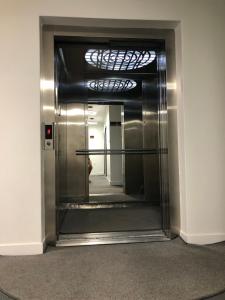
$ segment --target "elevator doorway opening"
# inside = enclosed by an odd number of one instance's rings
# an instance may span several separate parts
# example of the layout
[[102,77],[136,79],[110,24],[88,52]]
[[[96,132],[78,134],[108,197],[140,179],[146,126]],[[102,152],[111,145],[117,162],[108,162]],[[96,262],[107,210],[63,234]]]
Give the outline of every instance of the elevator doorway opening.
[[98,42],[88,39],[84,40],[76,39],[64,41],[62,37],[55,42],[56,115],[55,120],[56,142],[56,187],[57,245],[75,245],[156,240],[168,239],[169,218],[168,203],[168,181],[167,166],[168,160],[167,137],[167,112],[165,87],[166,73],[166,63],[165,44],[163,40],[145,40],[141,41],[98,38]]
[[[99,154],[95,155],[91,154],[88,158],[90,176],[89,174],[89,202],[94,203],[99,203],[120,201],[124,201],[123,172],[122,154],[111,156],[104,153],[103,155]],[[93,104],[88,106],[88,149],[92,152],[96,150],[105,152],[109,149],[122,149],[122,132],[121,125],[122,111],[123,107],[120,105],[105,105]]]

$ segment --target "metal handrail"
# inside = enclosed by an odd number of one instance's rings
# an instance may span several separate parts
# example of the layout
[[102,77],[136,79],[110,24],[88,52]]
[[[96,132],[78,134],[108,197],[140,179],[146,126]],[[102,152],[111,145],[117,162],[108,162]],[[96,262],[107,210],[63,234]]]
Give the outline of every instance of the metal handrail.
[[128,155],[135,154],[168,154],[168,149],[164,148],[158,149],[90,149],[92,150],[84,149],[80,149],[75,151],[75,154],[78,155],[121,155],[130,154]]

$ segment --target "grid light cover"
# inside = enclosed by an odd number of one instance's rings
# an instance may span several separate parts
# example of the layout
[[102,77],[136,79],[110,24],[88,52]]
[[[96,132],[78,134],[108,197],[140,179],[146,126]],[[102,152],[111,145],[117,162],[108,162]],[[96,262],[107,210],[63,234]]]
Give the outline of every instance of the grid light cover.
[[156,55],[155,51],[145,50],[140,51],[134,50],[124,50],[102,49],[88,49],[85,55],[85,60],[90,64],[95,67],[100,68],[105,70],[122,71],[131,70],[144,67],[150,63],[155,59]]
[[91,80],[87,82],[87,87],[91,90],[99,92],[122,92],[127,91],[136,87],[137,83],[133,80],[129,79],[123,79],[125,78],[121,79],[105,79],[95,80]]

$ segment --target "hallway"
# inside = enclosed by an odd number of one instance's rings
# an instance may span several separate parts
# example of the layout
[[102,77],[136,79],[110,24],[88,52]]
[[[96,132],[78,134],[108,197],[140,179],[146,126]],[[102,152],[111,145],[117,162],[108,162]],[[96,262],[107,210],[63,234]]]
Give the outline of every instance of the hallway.
[[106,176],[102,175],[90,175],[89,192],[89,194],[123,194],[123,187],[121,186],[116,186],[110,185],[109,181],[107,180]]
[[110,1],[0,0],[1,40],[0,71],[2,108],[0,134],[2,143],[0,161],[0,300],[225,300],[225,85],[225,0],[139,0]]
[[183,300],[198,299],[219,292],[224,289],[225,275],[225,243],[208,246],[199,246],[187,245],[180,238],[171,241],[160,243],[161,242],[132,244],[110,245],[58,248],[51,248],[43,255],[36,256],[0,257],[0,287],[21,300],[97,300],[101,299],[132,300]]
[[117,202],[121,202],[144,201],[144,195],[137,195],[139,194],[132,195],[128,195],[124,193],[123,188],[122,186],[111,185],[107,179],[106,176],[102,175],[99,176],[95,175],[91,175],[90,177],[89,190],[89,199],[90,203],[97,202],[95,203]]

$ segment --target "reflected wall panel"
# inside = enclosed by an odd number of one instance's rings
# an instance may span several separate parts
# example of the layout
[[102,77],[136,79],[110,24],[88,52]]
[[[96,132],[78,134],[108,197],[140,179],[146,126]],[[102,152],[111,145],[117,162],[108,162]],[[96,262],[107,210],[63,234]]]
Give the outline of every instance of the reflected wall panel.
[[88,187],[87,156],[77,156],[74,151],[81,149],[85,149],[87,141],[86,135],[86,128],[85,105],[76,103],[64,104],[61,113],[58,129],[58,159],[59,195],[60,201],[67,202],[72,202],[76,200],[83,200],[87,197],[88,193]]
[[[66,146],[67,148],[67,130],[66,105],[62,103],[61,108],[61,114],[60,116],[56,115],[57,135],[56,162],[57,162],[56,166],[57,172],[57,195],[66,195],[66,191],[67,185],[66,178],[65,174],[66,174],[67,151]],[[58,199],[59,201],[59,196]]]
[[[142,112],[142,103],[128,103],[130,102],[124,104],[124,121],[123,128],[124,130],[123,135],[124,149],[143,149],[143,135]],[[144,183],[143,175],[143,160],[142,155],[125,155],[125,194],[143,194],[143,181]]]
[[[144,126],[143,131],[143,145],[144,149],[153,149],[157,150],[159,141],[159,127],[158,110],[159,96],[157,88],[157,78],[151,81],[145,80],[143,82],[143,122]],[[160,203],[160,188],[159,165],[159,154],[148,154],[143,156],[144,168],[144,181],[145,199],[152,202],[156,203]]]

